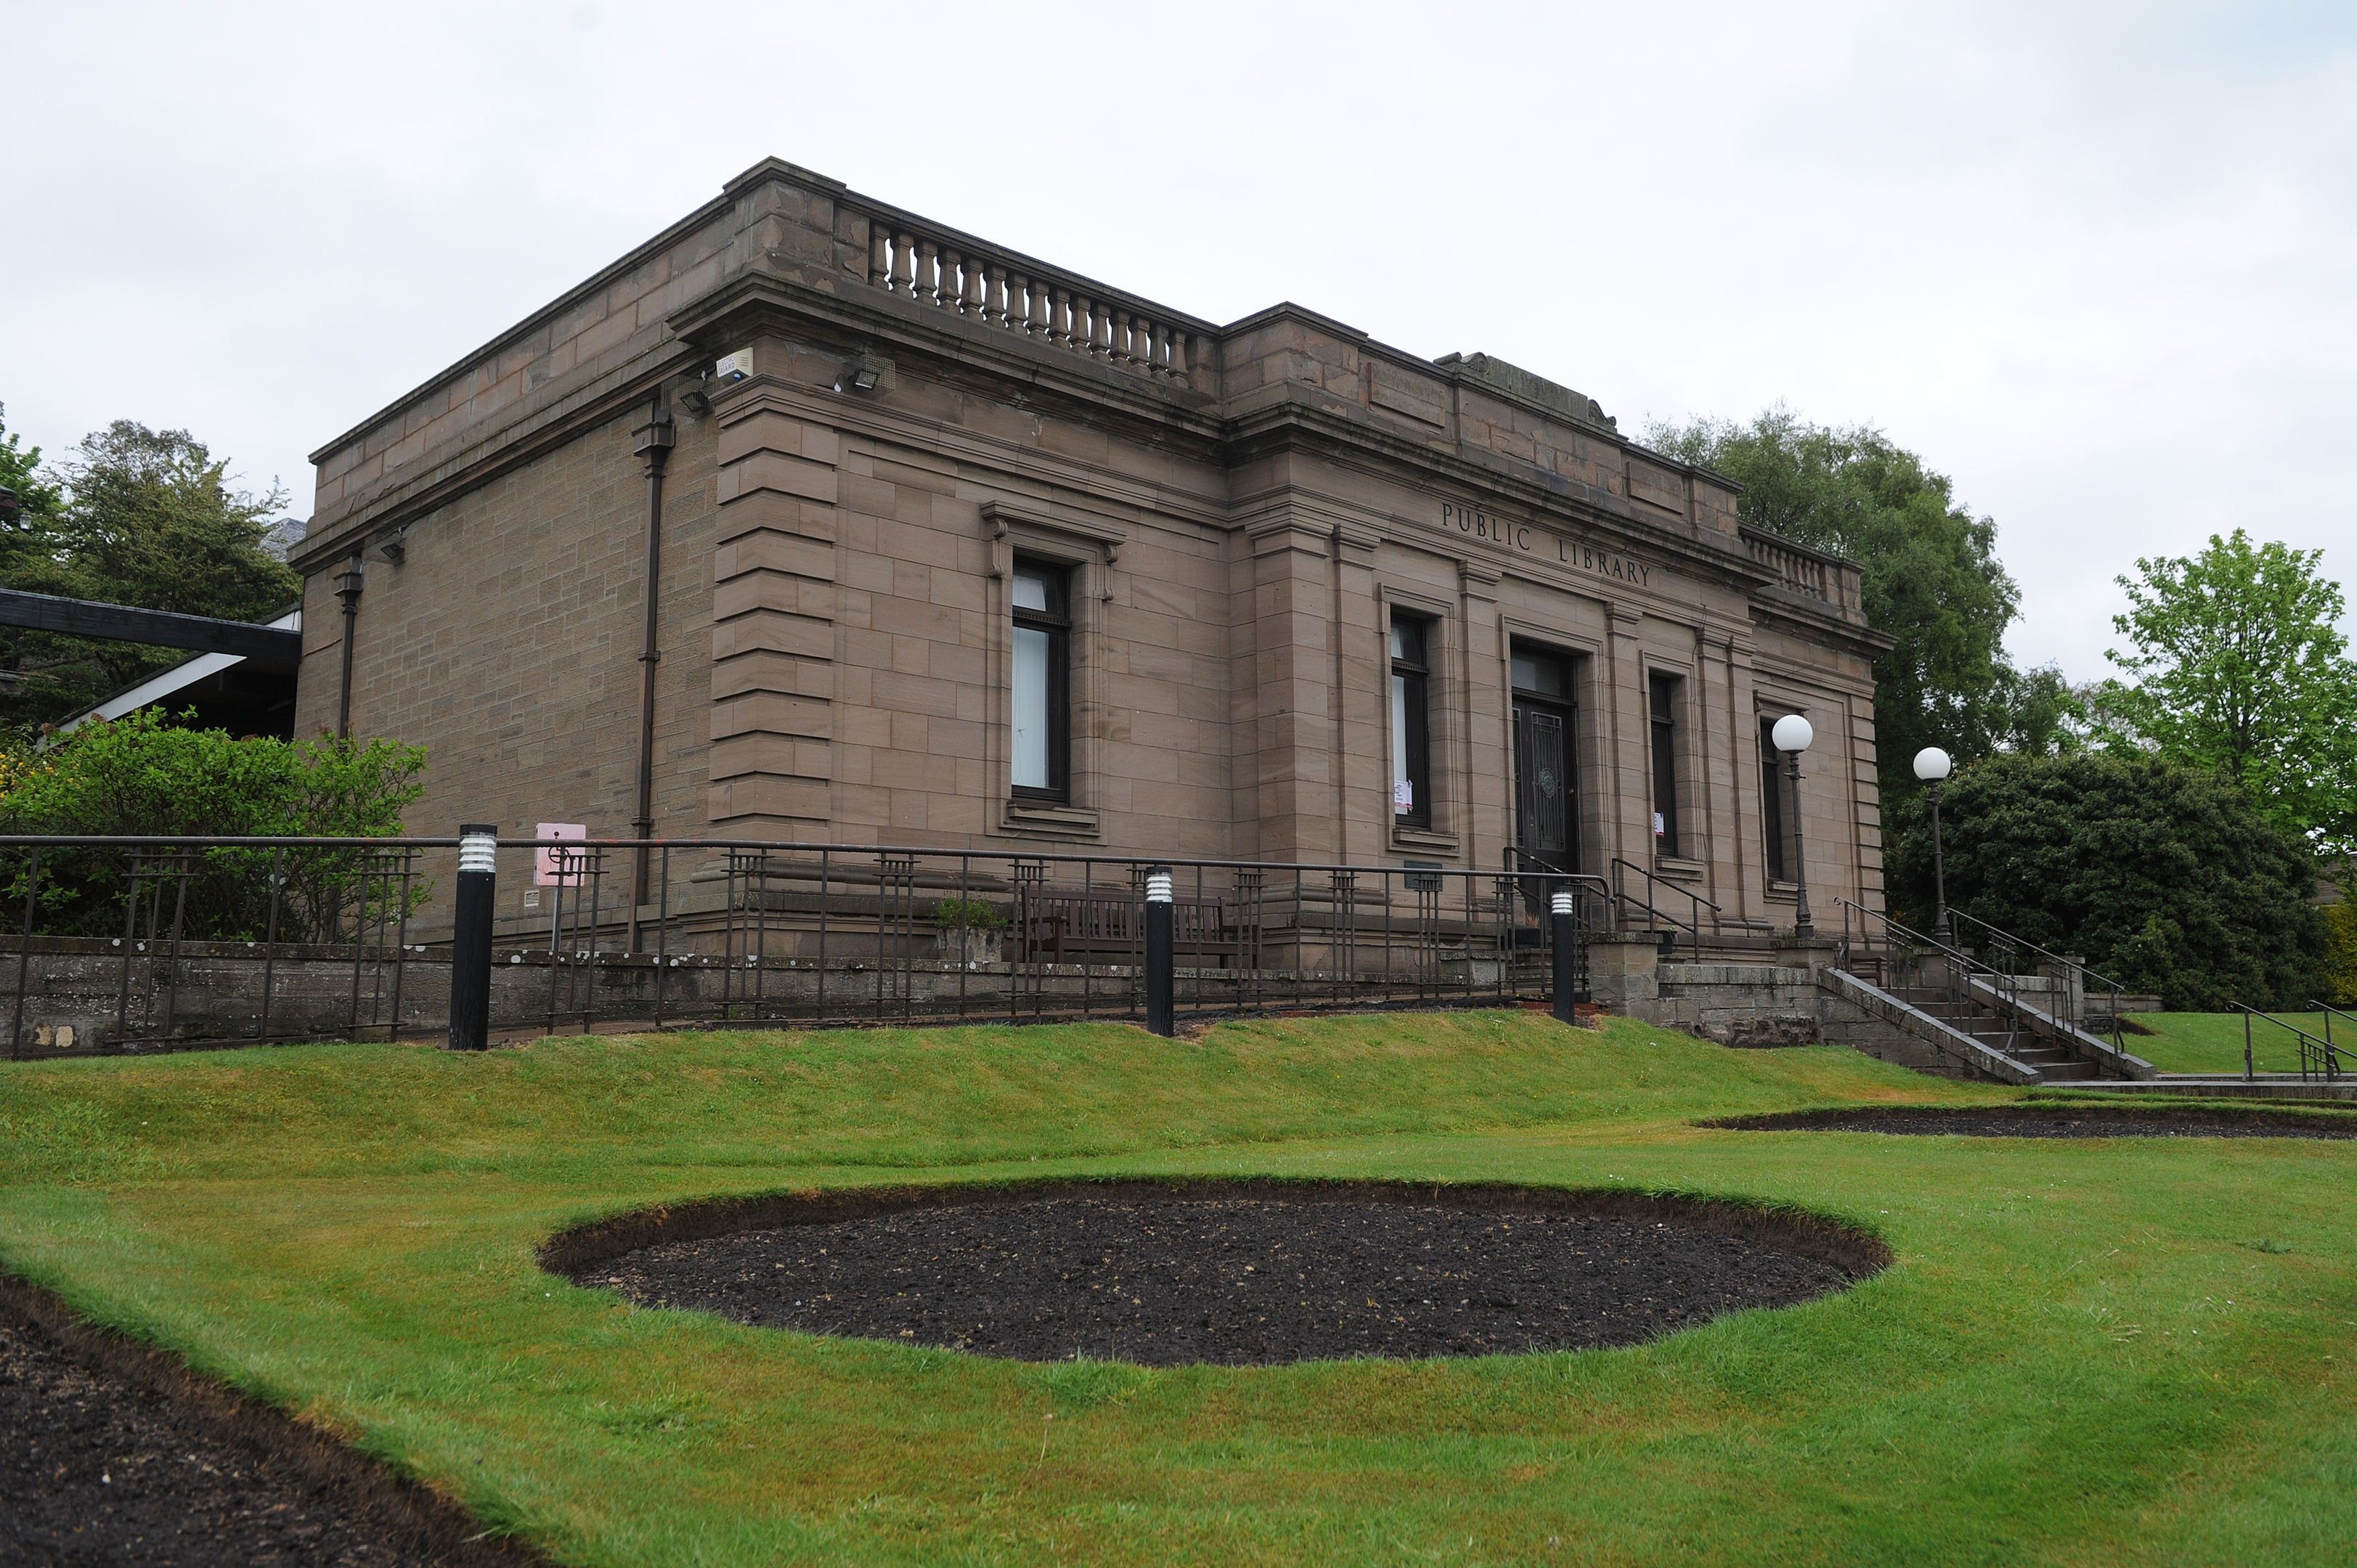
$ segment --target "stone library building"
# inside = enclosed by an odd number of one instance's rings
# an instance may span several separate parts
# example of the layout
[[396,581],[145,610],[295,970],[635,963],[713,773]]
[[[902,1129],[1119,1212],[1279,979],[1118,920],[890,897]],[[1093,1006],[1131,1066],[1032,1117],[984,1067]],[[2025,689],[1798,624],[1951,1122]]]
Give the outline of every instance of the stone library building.
[[[426,835],[480,821],[525,838],[544,821],[585,823],[590,835],[1491,871],[1515,864],[1628,877],[1710,901],[1717,932],[1752,942],[1793,927],[1803,867],[1811,901],[1881,907],[1871,662],[1889,643],[1865,623],[1855,565],[1741,524],[1731,483],[1634,445],[1591,398],[1482,352],[1426,360],[1290,303],[1220,326],[890,206],[774,159],[745,171],[711,201],[317,451],[316,514],[295,558],[307,579],[296,726],[425,746],[430,791],[407,820]],[[1796,783],[1766,737],[1778,717],[1800,714],[1815,732]]]

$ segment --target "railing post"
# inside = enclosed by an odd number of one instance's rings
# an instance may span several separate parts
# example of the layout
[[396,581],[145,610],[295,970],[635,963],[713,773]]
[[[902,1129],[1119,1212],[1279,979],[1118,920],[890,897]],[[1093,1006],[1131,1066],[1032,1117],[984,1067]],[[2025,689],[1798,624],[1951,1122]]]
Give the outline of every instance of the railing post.
[[1169,866],[1157,865],[1148,874],[1146,886],[1145,996],[1147,1031],[1166,1038],[1175,1035],[1174,1005],[1173,878]]
[[487,1049],[497,854],[496,825],[467,823],[461,827],[461,843],[455,899],[448,1049],[478,1051]]
[[1575,1023],[1577,918],[1574,894],[1567,890],[1552,894],[1553,991],[1553,1017],[1565,1024]]
[[27,992],[28,987],[32,929],[37,911],[37,897],[41,850],[37,847],[30,851],[27,894],[20,940],[19,963],[11,1043],[11,1060],[21,1058]]
[[2246,1082],[2254,1081],[2255,1076],[2250,1011],[2244,1007],[2244,1012],[2245,1026],[2245,1072],[2244,1079]]

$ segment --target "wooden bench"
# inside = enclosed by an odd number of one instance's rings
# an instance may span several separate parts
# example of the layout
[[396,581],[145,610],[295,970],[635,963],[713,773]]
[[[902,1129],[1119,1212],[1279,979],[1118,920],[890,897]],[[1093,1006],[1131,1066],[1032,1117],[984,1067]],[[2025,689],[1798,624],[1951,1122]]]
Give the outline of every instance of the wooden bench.
[[[1143,891],[1072,889],[1034,886],[1017,889],[1012,961],[1065,962],[1099,955],[1117,955],[1143,961],[1145,902]],[[1232,958],[1243,968],[1258,968],[1260,943],[1259,927],[1231,919],[1225,899],[1181,897],[1173,899],[1174,958],[1180,966],[1200,967],[1203,960],[1217,957],[1223,968]]]

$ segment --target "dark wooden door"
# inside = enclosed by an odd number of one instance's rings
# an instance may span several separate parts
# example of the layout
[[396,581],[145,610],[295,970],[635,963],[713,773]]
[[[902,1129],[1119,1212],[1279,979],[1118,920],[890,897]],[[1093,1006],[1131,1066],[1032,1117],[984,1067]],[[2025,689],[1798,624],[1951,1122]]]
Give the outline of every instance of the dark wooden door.
[[1513,712],[1518,848],[1552,869],[1572,872],[1577,869],[1577,812],[1574,785],[1574,745],[1567,710],[1549,704],[1517,700]]

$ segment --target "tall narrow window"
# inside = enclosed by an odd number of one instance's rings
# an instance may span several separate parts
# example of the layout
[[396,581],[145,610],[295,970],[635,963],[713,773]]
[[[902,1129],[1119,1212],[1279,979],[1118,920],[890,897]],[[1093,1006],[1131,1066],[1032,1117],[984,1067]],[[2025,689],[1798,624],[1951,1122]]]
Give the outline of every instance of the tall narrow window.
[[1658,854],[1674,856],[1681,854],[1677,808],[1675,712],[1679,678],[1658,673],[1651,675],[1649,684],[1654,837]]
[[1429,829],[1432,822],[1428,720],[1428,637],[1431,622],[1395,613],[1391,619],[1393,789],[1393,811],[1395,825]]
[[1065,568],[1018,557],[1013,577],[1012,787],[1018,797],[1064,801],[1070,794],[1069,571]]
[[1771,715],[1760,718],[1760,734],[1762,816],[1768,877],[1772,881],[1791,881],[1787,847],[1788,822],[1788,782],[1783,774],[1781,755],[1773,744],[1772,734],[1775,720]]

